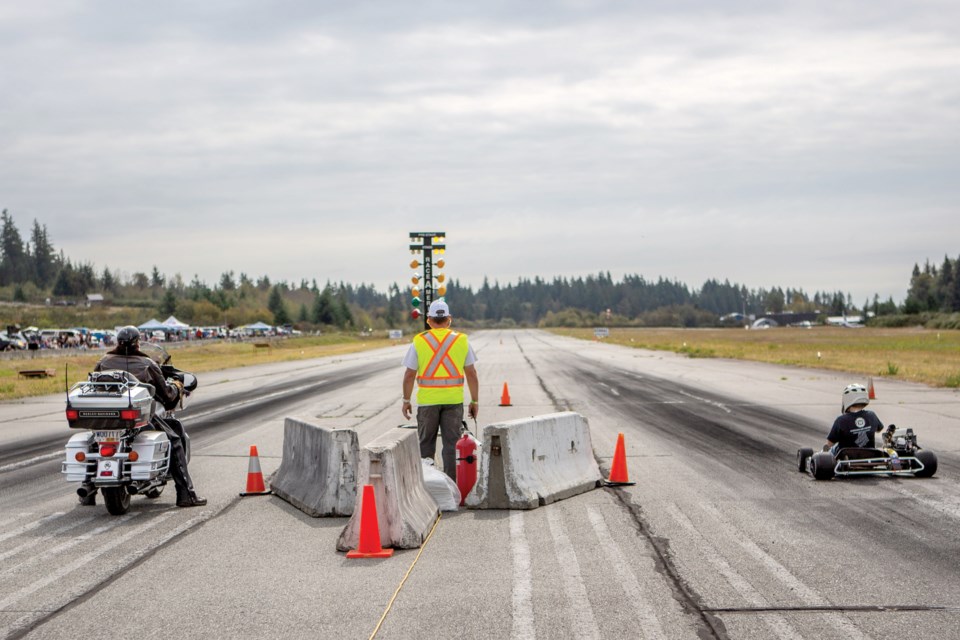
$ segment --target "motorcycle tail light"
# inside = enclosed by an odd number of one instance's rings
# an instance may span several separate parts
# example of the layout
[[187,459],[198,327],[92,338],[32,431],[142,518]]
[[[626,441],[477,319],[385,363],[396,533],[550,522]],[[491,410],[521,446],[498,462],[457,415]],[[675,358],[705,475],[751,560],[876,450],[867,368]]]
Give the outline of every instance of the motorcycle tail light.
[[141,413],[139,409],[123,409],[120,413],[120,418],[123,420],[128,420],[135,421],[140,419]]
[[76,409],[66,409],[66,417],[68,421],[75,421],[79,419],[79,411]]
[[112,457],[116,452],[116,445],[101,445],[99,452],[101,456],[106,457]]
[[75,454],[75,460],[78,462],[84,462],[86,459],[86,455],[84,452],[80,451]]
[[139,458],[139,454],[135,451],[130,451],[128,455],[128,460],[131,462],[136,462]]

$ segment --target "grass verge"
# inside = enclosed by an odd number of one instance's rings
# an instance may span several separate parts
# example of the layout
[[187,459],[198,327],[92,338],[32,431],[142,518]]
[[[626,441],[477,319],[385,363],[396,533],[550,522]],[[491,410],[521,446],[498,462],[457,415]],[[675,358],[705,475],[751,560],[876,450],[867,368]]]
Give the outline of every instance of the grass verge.
[[[779,328],[765,330],[640,328],[611,328],[609,337],[603,341],[638,348],[674,352],[694,357],[729,358],[795,366],[843,371],[862,375],[904,380],[940,387],[960,388],[960,330],[930,330],[919,328],[870,328],[852,329],[832,327],[815,327],[811,329]],[[554,333],[582,339],[596,340],[593,329],[550,329]]]
[[[389,346],[395,343],[385,338],[359,337],[349,335],[329,334],[329,335],[235,342],[176,343],[168,347],[174,366],[195,373],[278,362],[340,355]],[[25,352],[0,360],[0,401],[63,392],[66,372],[69,385],[85,378],[102,355],[104,351],[64,351]],[[25,370],[54,370],[54,376],[43,378],[24,378],[19,373]]]

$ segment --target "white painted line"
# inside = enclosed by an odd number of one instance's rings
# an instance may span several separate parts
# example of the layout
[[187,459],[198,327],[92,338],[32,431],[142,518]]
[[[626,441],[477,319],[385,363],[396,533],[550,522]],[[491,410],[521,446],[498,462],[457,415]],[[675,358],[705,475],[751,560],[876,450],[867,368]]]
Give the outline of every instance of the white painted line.
[[[700,507],[717,521],[720,526],[725,529],[726,535],[735,541],[746,552],[766,568],[779,580],[789,588],[800,600],[805,606],[829,606],[831,603],[819,593],[804,583],[789,570],[730,524],[721,512],[712,505],[703,502]],[[842,631],[845,638],[863,640],[870,637],[864,634],[855,623],[840,612],[825,612],[824,615],[830,619],[833,626],[837,627]]]
[[934,510],[954,519],[960,520],[960,507],[956,504],[949,504],[943,499],[938,499],[923,497],[918,494],[903,487],[894,485],[891,490],[902,495],[912,499]]
[[698,505],[727,529],[726,534],[737,543],[740,547],[764,566],[778,579],[797,595],[803,604],[809,606],[830,606],[828,600],[804,583],[785,567],[743,534],[732,529],[720,511],[711,505],[705,503]]
[[635,574],[630,569],[630,563],[613,538],[602,515],[594,507],[588,507],[588,517],[596,534],[601,547],[628,599],[632,603],[643,633],[643,637],[649,640],[659,640],[665,638],[663,630],[654,612],[652,599],[636,578]]
[[525,536],[523,524],[524,511],[511,511],[509,517],[511,548],[513,563],[512,598],[512,629],[511,638],[518,640],[534,640],[536,636],[532,603],[532,584],[531,561],[528,542]]
[[[90,562],[94,561],[104,553],[121,544],[131,537],[136,537],[146,530],[174,515],[174,510],[160,515],[118,538],[111,539],[110,543],[94,552],[90,553],[42,580],[43,584],[36,588],[30,587],[32,593]],[[115,571],[120,571],[135,563],[147,554],[193,527],[212,518],[224,509],[226,505],[218,509],[206,511],[178,526],[157,538],[153,538],[147,547],[133,551],[123,558],[114,563]],[[33,612],[14,621],[6,631],[11,632],[31,623],[47,614],[47,610]],[[65,589],[56,598],[56,607],[63,606],[83,593],[75,590]],[[0,602],[0,611],[6,606],[5,602]],[[85,590],[90,587],[80,587]]]
[[[675,504],[670,504],[667,511],[679,525],[689,533],[699,537],[697,547],[703,551],[703,557],[730,585],[744,600],[751,607],[763,608],[770,607],[769,603],[753,585],[732,568],[705,536],[701,534],[687,516],[681,512]],[[802,636],[780,614],[763,614],[761,617],[774,633],[774,637],[782,639],[802,640]]]
[[12,514],[6,519],[0,521],[0,529],[4,528],[11,524],[20,522],[22,519],[27,518],[34,514],[31,512],[19,512],[21,513]]
[[65,515],[65,512],[56,512],[33,522],[21,526],[16,529],[12,530],[0,535],[0,542],[19,535],[36,528],[49,521],[56,519]]
[[141,514],[138,512],[133,512],[117,518],[112,517],[109,524],[102,526],[50,548],[42,551],[19,563],[15,563],[1,571],[0,575],[11,573],[29,565],[51,557],[61,552],[74,547],[100,534],[115,528],[125,523],[132,518]]
[[559,509],[547,507],[548,521],[557,559],[560,567],[563,584],[566,594],[568,619],[573,637],[581,639],[598,639],[600,635],[583,581],[574,549],[566,533]]
[[0,473],[14,470],[30,466],[39,463],[65,456],[64,449],[59,449],[57,451],[35,457],[15,463],[7,464],[9,465],[0,466]]
[[328,379],[322,379],[315,382],[279,391],[264,395],[252,395],[249,399],[239,401],[226,405],[222,405],[208,411],[196,413],[190,413],[185,416],[186,420],[201,418],[211,415],[224,412],[247,405],[260,403],[273,398],[296,394],[301,391],[326,383]]
[[[140,526],[135,527],[116,537],[110,537],[103,541],[96,544],[95,550],[88,553],[46,575],[0,601],[0,611],[34,593],[76,570],[81,568],[130,539],[141,535],[144,531],[158,525],[173,515],[173,511],[155,516]],[[129,514],[116,520],[122,520],[137,514]]]
[[59,535],[67,531],[88,523],[98,516],[90,515],[52,531],[48,534],[43,536],[35,537],[19,546],[0,554],[0,562],[1,562],[25,550],[33,547],[43,542],[46,542]]
[[683,395],[689,397],[693,399],[719,408],[729,414],[732,413],[732,410],[722,403],[717,402],[696,396],[685,391],[681,389],[679,392]]

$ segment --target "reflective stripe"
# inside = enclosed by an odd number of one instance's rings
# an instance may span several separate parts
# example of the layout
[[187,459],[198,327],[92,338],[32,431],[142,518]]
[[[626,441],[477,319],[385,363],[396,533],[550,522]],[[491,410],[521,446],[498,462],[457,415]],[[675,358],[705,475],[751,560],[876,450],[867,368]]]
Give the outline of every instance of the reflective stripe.
[[441,343],[437,342],[436,337],[428,333],[423,337],[434,353],[434,354],[424,371],[421,377],[423,379],[433,379],[441,365],[445,368],[448,374],[452,375],[461,373],[449,357],[449,351],[460,335],[450,331]]
[[462,386],[465,380],[462,376],[458,378],[448,378],[430,379],[418,378],[418,384],[422,387],[430,387],[434,388],[443,387],[449,387]]

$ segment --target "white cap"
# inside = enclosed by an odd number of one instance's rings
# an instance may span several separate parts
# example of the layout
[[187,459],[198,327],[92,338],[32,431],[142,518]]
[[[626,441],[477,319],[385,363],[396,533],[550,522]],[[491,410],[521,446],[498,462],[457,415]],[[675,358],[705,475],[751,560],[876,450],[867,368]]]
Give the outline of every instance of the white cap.
[[450,316],[450,311],[446,302],[442,299],[439,299],[432,302],[429,308],[427,315],[428,317],[433,318],[442,319]]

